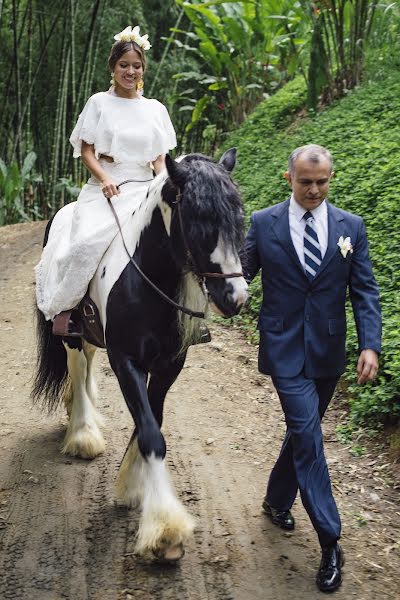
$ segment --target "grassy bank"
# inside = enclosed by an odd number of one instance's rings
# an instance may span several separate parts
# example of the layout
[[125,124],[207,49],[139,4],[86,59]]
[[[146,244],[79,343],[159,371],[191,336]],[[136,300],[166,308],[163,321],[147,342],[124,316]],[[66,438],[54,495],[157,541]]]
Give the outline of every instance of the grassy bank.
[[[226,147],[236,146],[238,150],[238,165],[235,171],[235,179],[239,182],[248,215],[254,210],[282,201],[290,195],[287,184],[283,178],[288,156],[294,148],[307,143],[316,143],[328,147],[334,156],[336,177],[332,181],[329,198],[332,203],[339,207],[362,216],[365,220],[375,274],[380,287],[383,318],[383,349],[380,373],[376,382],[360,388],[355,385],[355,367],[357,359],[357,340],[353,319],[349,316],[348,347],[349,361],[345,376],[348,386],[351,419],[354,423],[396,421],[400,415],[400,171],[400,131],[398,117],[400,113],[400,72],[392,69],[388,71],[381,69],[380,76],[368,81],[335,104],[311,118],[302,108],[305,97],[305,84],[300,80],[293,81],[274,96],[261,104],[240,129],[229,137]],[[241,323],[252,332],[261,299],[261,285],[258,277],[251,287],[251,300],[247,311],[241,318]]]

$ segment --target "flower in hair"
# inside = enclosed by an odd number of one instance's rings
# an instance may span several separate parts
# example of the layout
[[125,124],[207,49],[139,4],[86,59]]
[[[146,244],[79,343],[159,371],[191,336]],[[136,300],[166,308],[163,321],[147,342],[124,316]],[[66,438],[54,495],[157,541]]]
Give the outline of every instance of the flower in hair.
[[115,41],[128,41],[137,43],[143,50],[148,50],[152,47],[148,40],[148,33],[140,37],[140,27],[136,25],[133,29],[130,25],[122,31],[114,36]]
[[148,50],[151,48],[151,44],[149,42],[148,38],[148,34],[145,34],[145,35],[141,37],[141,43],[139,44],[143,49],[144,50]]

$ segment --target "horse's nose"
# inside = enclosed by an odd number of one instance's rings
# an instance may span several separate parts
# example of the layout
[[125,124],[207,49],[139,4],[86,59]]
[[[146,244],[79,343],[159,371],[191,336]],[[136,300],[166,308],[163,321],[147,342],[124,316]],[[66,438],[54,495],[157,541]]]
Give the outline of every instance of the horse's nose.
[[232,305],[236,304],[233,293],[229,291],[227,292],[226,292],[224,296],[224,300],[225,304],[232,304]]
[[225,306],[230,308],[236,315],[240,311],[243,305],[247,299],[247,293],[245,290],[241,290],[239,294],[233,290],[227,291],[224,295],[224,302]]
[[244,281],[240,281],[231,295],[232,297],[232,301],[236,304],[239,309],[245,304],[248,298],[248,286],[244,279],[242,280]]
[[237,302],[238,306],[242,307],[247,301],[248,297],[248,292],[247,285],[246,283],[246,287],[240,291],[239,295],[238,293]]

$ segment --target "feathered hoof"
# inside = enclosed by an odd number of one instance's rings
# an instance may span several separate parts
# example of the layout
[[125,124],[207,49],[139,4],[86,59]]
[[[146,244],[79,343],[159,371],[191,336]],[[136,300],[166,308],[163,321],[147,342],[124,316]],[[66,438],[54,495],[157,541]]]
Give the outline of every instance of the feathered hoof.
[[94,429],[86,426],[80,430],[76,431],[71,434],[67,433],[61,453],[86,459],[92,459],[103,453],[105,449],[105,442],[103,437],[98,429]]
[[146,556],[148,552],[157,560],[162,560],[166,562],[177,562],[184,556],[184,543],[188,541],[192,536],[195,525],[194,519],[187,513],[183,507],[179,507],[179,512],[173,517],[164,514],[165,519],[156,518],[148,521],[142,516],[138,531],[135,551],[140,555]]
[[161,546],[157,548],[152,550],[152,554],[157,562],[166,563],[175,563],[182,559],[185,553],[183,543],[173,546]]

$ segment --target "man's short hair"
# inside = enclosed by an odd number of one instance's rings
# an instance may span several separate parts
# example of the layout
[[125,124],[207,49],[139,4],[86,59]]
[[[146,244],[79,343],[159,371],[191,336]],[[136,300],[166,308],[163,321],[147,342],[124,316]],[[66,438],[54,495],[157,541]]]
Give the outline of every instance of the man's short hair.
[[315,144],[309,144],[297,148],[293,151],[289,157],[288,162],[288,170],[291,175],[294,171],[295,163],[299,156],[305,154],[308,161],[315,163],[319,163],[321,160],[321,158],[325,158],[329,160],[332,171],[333,167],[333,159],[331,153],[325,148],[319,145]]

